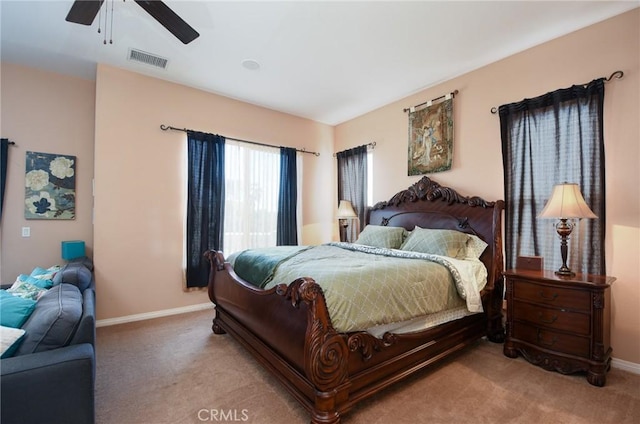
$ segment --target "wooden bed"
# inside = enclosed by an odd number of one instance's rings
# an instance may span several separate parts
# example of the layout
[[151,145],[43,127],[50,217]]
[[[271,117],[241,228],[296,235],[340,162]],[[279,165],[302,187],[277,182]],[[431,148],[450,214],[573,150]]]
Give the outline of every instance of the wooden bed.
[[204,253],[211,265],[208,293],[212,302],[216,305],[212,328],[215,334],[229,333],[281,381],[284,386],[311,414],[311,423],[339,423],[342,416],[358,402],[380,391],[390,385],[456,352],[484,336],[495,342],[502,342],[504,335],[502,320],[503,270],[501,219],[504,201],[489,202],[477,197],[466,197],[423,176],[420,181],[393,196],[389,201],[378,203],[368,213],[368,224],[402,227],[411,230],[415,227],[452,229],[475,234],[489,244],[480,258],[488,270],[487,284],[481,293],[484,313],[475,314],[422,331],[402,334],[387,333],[379,339],[366,332],[338,333],[333,328],[322,290],[312,279],[302,276],[288,285],[282,284],[270,290],[259,289],[239,278],[220,252],[210,251]]

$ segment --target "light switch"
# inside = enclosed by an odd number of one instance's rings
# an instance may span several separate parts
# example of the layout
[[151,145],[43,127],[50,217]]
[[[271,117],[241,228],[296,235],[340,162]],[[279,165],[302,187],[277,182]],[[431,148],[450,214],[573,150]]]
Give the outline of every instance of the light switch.
[[22,227],[22,237],[30,237],[30,227]]

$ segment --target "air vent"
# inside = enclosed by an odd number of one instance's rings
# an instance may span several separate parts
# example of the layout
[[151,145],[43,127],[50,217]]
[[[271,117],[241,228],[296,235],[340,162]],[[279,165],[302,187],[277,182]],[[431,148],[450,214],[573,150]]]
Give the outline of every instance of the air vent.
[[168,59],[163,58],[159,56],[131,48],[129,52],[128,60],[134,61],[142,63],[162,69],[166,69],[168,63]]

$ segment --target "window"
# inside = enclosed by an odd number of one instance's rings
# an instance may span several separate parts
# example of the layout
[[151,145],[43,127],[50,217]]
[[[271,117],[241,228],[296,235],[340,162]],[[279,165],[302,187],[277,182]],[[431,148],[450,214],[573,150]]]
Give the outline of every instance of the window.
[[562,264],[558,238],[554,226],[556,222],[537,218],[552,193],[553,186],[564,182],[577,183],[588,205],[599,218],[577,221],[570,239],[568,266],[581,273],[605,274],[604,249],[604,231],[605,225],[603,111],[604,85],[602,78],[585,85],[574,86],[520,102],[501,106],[499,110],[500,116],[505,184],[506,222],[505,240],[506,268],[514,268],[517,257],[523,255],[536,255],[545,257],[545,268],[556,269]]
[[301,157],[294,148],[260,146],[250,142],[244,143],[226,139],[223,136],[187,130],[187,174],[185,246],[185,280],[187,288],[208,286],[209,266],[202,254],[208,250],[223,250],[225,256],[243,249],[281,245],[297,244],[299,230],[301,173]]
[[280,176],[280,154],[278,149],[246,144],[227,140],[225,154],[225,199],[224,238],[223,242],[225,257],[231,253],[250,248],[272,246],[276,246],[279,180]]
[[373,151],[369,150],[367,153],[367,206],[370,207],[374,206],[373,199]]
[[[227,139],[225,153],[225,204],[223,232],[223,246],[225,256],[245,249],[272,246],[277,246],[277,223],[281,157],[279,149],[243,143]],[[297,154],[297,212],[298,234],[300,234],[302,205],[301,206],[302,174],[301,155]]]

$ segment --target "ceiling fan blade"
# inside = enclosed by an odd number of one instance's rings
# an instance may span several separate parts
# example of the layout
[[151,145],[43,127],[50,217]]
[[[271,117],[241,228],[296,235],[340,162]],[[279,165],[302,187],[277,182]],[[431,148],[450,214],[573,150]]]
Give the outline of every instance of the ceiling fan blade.
[[199,36],[199,33],[196,31],[174,12],[162,1],[144,1],[134,0],[139,5],[182,42],[185,44],[189,43]]
[[66,17],[66,21],[86,25],[91,25],[95,18],[104,0],[76,0],[73,4]]

